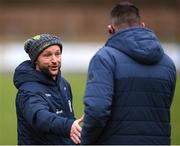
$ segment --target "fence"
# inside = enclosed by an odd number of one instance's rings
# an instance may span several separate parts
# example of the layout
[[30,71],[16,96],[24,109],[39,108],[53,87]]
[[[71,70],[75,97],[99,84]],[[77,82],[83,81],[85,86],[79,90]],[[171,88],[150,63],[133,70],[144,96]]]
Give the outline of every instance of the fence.
[[[99,43],[95,42],[82,42],[84,43],[76,42],[64,42],[63,45],[62,64],[62,71],[65,72],[86,72],[88,68],[88,65],[90,60],[97,50],[103,46],[104,44],[100,42]],[[23,61],[29,59],[28,55],[25,52],[23,48],[23,43],[21,42],[12,42],[14,43],[1,44],[0,47],[0,73],[13,72],[16,66]],[[172,43],[163,43],[163,47],[164,47],[166,53],[172,58],[175,63],[177,70],[180,70],[180,45]]]

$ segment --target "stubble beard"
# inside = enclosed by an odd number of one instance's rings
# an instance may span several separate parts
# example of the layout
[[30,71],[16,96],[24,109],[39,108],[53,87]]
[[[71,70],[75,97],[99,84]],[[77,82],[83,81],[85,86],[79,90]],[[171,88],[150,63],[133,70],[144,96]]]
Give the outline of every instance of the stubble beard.
[[60,73],[61,63],[58,68],[58,70],[56,74],[52,74],[50,70],[49,71],[49,67],[40,67],[40,71],[46,75],[52,78],[56,78],[56,77],[59,73],[59,71]]

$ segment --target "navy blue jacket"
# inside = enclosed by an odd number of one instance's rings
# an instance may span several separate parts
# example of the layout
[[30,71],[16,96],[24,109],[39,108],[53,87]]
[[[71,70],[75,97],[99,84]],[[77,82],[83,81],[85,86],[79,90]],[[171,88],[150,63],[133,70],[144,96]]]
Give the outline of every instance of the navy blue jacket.
[[136,144],[170,144],[171,129],[170,122],[170,108],[172,101],[175,88],[176,78],[176,71],[175,66],[171,59],[164,53],[159,41],[153,32],[149,29],[138,27],[132,27],[116,33],[110,37],[104,47],[99,50],[91,60],[88,71],[88,78],[84,100],[85,108],[84,124],[82,130],[82,144],[129,144],[127,145]]
[[43,145],[58,144],[56,145],[63,144],[73,144],[70,138],[70,132],[71,126],[74,121],[74,115],[73,110],[71,105],[72,97],[71,89],[69,83],[59,75],[57,76],[57,80],[55,81],[46,75],[41,72],[35,70],[32,66],[31,61],[25,61],[18,66],[15,71],[14,76],[14,83],[18,91],[16,98],[16,108],[18,124],[18,144],[23,145],[35,145],[39,144]]

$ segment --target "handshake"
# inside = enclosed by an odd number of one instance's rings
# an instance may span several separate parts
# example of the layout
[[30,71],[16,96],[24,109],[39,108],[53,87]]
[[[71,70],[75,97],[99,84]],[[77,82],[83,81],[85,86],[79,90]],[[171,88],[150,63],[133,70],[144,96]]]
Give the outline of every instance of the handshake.
[[70,137],[72,141],[76,144],[80,144],[81,142],[80,138],[81,136],[81,129],[82,129],[80,125],[83,121],[84,117],[83,115],[82,117],[74,121],[71,127],[70,133]]

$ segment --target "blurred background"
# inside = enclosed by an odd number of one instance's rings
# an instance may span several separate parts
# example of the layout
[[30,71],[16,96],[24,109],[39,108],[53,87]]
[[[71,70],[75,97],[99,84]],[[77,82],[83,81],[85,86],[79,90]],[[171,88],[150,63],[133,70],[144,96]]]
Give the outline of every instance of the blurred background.
[[[0,145],[12,145],[17,144],[16,120],[15,101],[15,97],[17,91],[13,85],[13,75],[15,67],[24,60],[29,59],[23,49],[24,41],[32,36],[43,33],[47,33],[54,34],[60,37],[64,45],[62,71],[63,75],[70,83],[72,87],[74,98],[74,108],[76,116],[79,117],[83,114],[83,96],[85,87],[87,70],[89,61],[96,51],[103,46],[106,40],[109,36],[107,29],[107,25],[109,24],[109,14],[113,5],[123,0],[0,0]],[[128,0],[139,7],[142,18],[148,28],[153,29],[159,38],[165,50],[175,62],[178,72],[180,68],[180,20],[179,16],[180,12],[180,0],[151,0],[147,1],[143,0]],[[178,105],[180,102],[179,98],[180,94],[179,74],[178,73],[176,90],[171,110],[172,136],[172,144],[180,144],[180,115],[178,112],[180,108]]]

